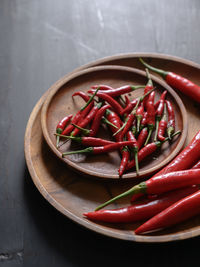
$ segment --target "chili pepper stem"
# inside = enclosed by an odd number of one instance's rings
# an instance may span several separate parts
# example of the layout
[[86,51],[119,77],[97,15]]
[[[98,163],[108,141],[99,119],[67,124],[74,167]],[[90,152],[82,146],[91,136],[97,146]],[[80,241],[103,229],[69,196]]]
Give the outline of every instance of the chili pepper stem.
[[165,79],[166,75],[167,77],[168,72],[166,71],[161,70],[161,69],[156,68],[150,65],[145,62],[144,61],[142,58],[139,58],[140,62],[147,68],[155,72],[161,76]]
[[95,210],[96,211],[101,209],[110,204],[119,199],[127,196],[131,194],[145,193],[146,191],[146,186],[145,182],[143,182],[139,184],[126,191],[119,195],[98,206]]
[[90,134],[90,130],[83,128],[73,123],[70,123],[76,128],[77,128],[83,132],[83,134],[88,135]]
[[158,130],[160,120],[158,117],[156,120],[156,125],[154,126],[156,126],[154,138],[154,142],[158,141],[157,140]]
[[149,131],[147,138],[144,144],[145,147],[148,143],[152,133],[153,129],[151,128]]
[[100,88],[101,87],[98,87],[95,92],[90,98],[86,104],[80,109],[82,111],[90,104],[96,95]]
[[108,121],[105,117],[102,117],[102,122],[104,122],[104,123],[109,125],[117,129],[118,129],[118,127],[112,123]]
[[136,174],[138,177],[139,173],[139,168],[138,155],[138,151],[135,151],[134,154],[135,160]]
[[81,150],[73,151],[65,152],[62,154],[62,158],[67,155],[76,154],[91,153],[93,152],[93,148],[92,147],[88,147],[88,148]]

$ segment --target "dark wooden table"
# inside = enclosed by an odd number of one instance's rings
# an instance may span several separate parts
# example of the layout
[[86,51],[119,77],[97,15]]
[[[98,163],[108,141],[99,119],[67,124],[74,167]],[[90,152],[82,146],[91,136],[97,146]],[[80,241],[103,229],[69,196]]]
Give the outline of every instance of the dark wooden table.
[[57,266],[162,266],[194,266],[199,263],[199,237],[181,242],[165,244],[144,244],[132,243],[113,239],[96,234],[81,227],[63,216],[47,203],[34,186],[26,166],[23,149],[23,141],[26,124],[32,109],[43,93],[58,79],[65,74],[84,64],[102,57],[119,53],[138,52],[159,52],[179,56],[200,63],[200,54],[199,50],[200,38],[199,30],[200,24],[200,0],[170,0],[166,1],[148,0],[126,0],[122,1],[110,0],[104,1],[82,0],[0,0],[0,7],[0,112],[1,116],[0,169],[0,266],[46,266],[50,267]]

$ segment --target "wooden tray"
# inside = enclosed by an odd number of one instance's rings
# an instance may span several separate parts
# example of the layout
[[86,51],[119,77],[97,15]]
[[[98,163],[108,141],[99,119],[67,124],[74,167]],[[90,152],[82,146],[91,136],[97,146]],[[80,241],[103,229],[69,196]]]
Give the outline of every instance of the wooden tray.
[[[78,172],[87,176],[110,179],[119,179],[118,170],[120,163],[120,154],[116,151],[111,153],[93,156],[89,155],[88,156],[78,154],[72,155],[62,158],[62,152],[75,150],[79,149],[69,142],[65,143],[60,149],[56,149],[56,139],[54,134],[58,121],[65,116],[71,114],[75,114],[84,103],[78,98],[72,100],[73,93],[79,90],[87,92],[93,84],[106,84],[115,88],[128,84],[141,85],[145,84],[147,81],[145,72],[132,68],[120,66],[108,66],[99,66],[85,69],[67,77],[61,79],[58,84],[52,86],[51,91],[44,102],[41,114],[41,124],[44,137],[47,143],[54,153],[70,167]],[[151,77],[156,88],[156,102],[164,90],[168,90],[167,99],[171,101],[175,111],[176,125],[176,131],[180,130],[182,132],[180,136],[176,138],[171,145],[167,142],[162,147],[153,157],[149,157],[144,161],[140,163],[140,169],[139,176],[137,176],[134,168],[122,176],[122,179],[140,177],[146,177],[146,176],[156,172],[172,160],[179,152],[183,146],[187,133],[187,114],[182,101],[172,88],[168,86],[165,82],[152,75]],[[105,130],[100,131],[99,137],[106,139],[111,139],[109,132]],[[141,88],[131,93],[132,97],[136,98],[143,95],[143,89]]]
[[[200,235],[200,215],[194,218],[169,229],[143,236],[135,235],[133,231],[141,223],[127,224],[101,224],[89,221],[82,216],[83,212],[91,211],[101,203],[115,195],[119,194],[134,185],[134,182],[129,180],[122,183],[105,182],[89,179],[84,179],[75,173],[69,170],[66,171],[66,165],[57,158],[50,150],[43,138],[40,120],[41,107],[46,97],[49,92],[47,91],[38,102],[32,112],[27,125],[25,136],[25,155],[28,168],[34,183],[42,195],[58,210],[66,216],[70,218],[77,223],[96,232],[112,237],[127,240],[139,242],[165,242],[185,239]],[[78,69],[78,70],[97,65],[113,64],[143,68],[138,62],[138,56],[150,59],[151,63],[161,68],[161,67],[175,71],[181,74],[199,84],[200,84],[200,65],[194,63],[190,61],[171,56],[155,54],[129,54],[110,57],[88,64]],[[189,118],[189,129],[186,144],[191,140],[194,135],[199,129],[199,122],[200,110],[199,105],[190,100],[183,95],[179,94],[183,100],[187,110]],[[124,199],[114,204],[109,206],[109,208],[124,206],[129,204],[129,199]]]

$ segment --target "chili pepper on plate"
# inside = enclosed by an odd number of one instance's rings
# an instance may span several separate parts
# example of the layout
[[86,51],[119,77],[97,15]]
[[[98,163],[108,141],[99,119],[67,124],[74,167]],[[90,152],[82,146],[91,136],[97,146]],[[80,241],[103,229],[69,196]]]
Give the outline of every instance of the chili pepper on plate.
[[[150,76],[148,69],[146,69],[145,68],[146,74],[148,81],[144,89],[144,95],[145,95],[150,91],[153,89],[153,83]],[[146,96],[145,96],[143,102],[145,110],[146,109],[146,105],[148,101],[149,97],[148,95]]]
[[[136,144],[131,148],[130,148],[134,155],[135,164],[136,168],[136,173],[137,175],[139,174],[139,170],[138,155],[138,147],[137,140],[136,140],[134,135],[133,135],[132,131],[128,131],[127,133],[127,137],[128,141],[132,141]],[[126,167],[128,165],[127,163]]]
[[148,135],[148,131],[147,127],[144,127],[140,132],[137,139],[138,150],[140,150],[140,149],[144,144],[146,140]]
[[84,153],[95,154],[99,154],[111,152],[119,149],[124,146],[133,146],[134,144],[134,142],[130,141],[125,141],[121,142],[116,142],[112,144],[110,144],[103,146],[88,147],[88,148],[81,150],[65,152],[62,154],[62,158],[63,157],[67,155],[76,154]]
[[168,192],[163,194],[159,196],[153,200],[147,200],[141,203],[139,203],[125,207],[114,209],[107,209],[89,212],[82,214],[89,219],[94,220],[105,222],[116,223],[128,223],[148,219],[152,217],[176,202],[189,195],[198,191],[200,187],[196,186],[191,186],[189,187],[183,188]]
[[200,183],[200,169],[193,169],[189,170],[177,171],[159,175],[160,176],[153,177],[146,181],[134,186],[128,190],[117,196],[111,199],[97,207],[95,210],[98,210],[108,205],[121,198],[125,197],[129,195],[132,195],[140,193],[147,194],[159,194],[180,188],[181,188],[194,185]]
[[128,147],[126,147],[126,146],[122,148],[121,151],[122,157],[118,171],[119,175],[120,178],[123,174],[126,168],[128,162],[130,158],[130,153]]
[[140,131],[140,124],[143,117],[144,111],[144,107],[142,102],[141,105],[137,108],[136,112],[137,126],[137,133],[141,132]]
[[197,191],[176,202],[153,217],[136,229],[134,233],[139,234],[151,231],[163,229],[184,221],[200,213],[200,190]]
[[[156,110],[156,128],[155,132],[154,141],[157,141],[158,129],[159,123],[162,117],[163,111],[164,110],[165,98],[167,93],[166,89],[162,94],[159,101],[159,104]],[[155,104],[154,107],[155,109]]]
[[158,74],[171,86],[177,89],[181,92],[190,97],[194,100],[200,103],[200,86],[197,85],[191,81],[175,73],[169,71],[165,71],[160,69],[154,68],[156,67],[151,66],[145,62],[144,61],[144,60],[140,58],[140,62],[147,68]]
[[[65,129],[67,124],[71,119],[73,116],[71,113],[70,115],[66,116],[62,119],[61,119],[57,125],[56,129],[56,133],[59,134],[61,134],[64,130]],[[58,148],[59,140],[59,136],[57,136],[57,140],[56,145]]]
[[167,127],[167,115],[166,104],[164,104],[164,110],[162,118],[159,122],[158,130],[157,132],[157,136],[160,141],[164,141],[165,139],[164,135]]

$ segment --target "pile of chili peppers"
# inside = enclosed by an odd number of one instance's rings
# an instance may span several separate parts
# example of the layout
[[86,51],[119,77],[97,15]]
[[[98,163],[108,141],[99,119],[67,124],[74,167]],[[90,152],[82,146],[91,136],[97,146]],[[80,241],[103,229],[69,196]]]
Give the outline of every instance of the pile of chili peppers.
[[[128,170],[135,168],[137,176],[139,173],[139,163],[158,149],[165,142],[173,138],[175,131],[175,117],[172,103],[166,99],[167,91],[163,91],[159,99],[155,103],[156,91],[147,68],[146,69],[147,81],[146,85],[140,86],[127,85],[117,88],[113,88],[107,85],[94,85],[87,93],[80,91],[75,92],[72,96],[73,98],[77,96],[81,97],[86,103],[73,117],[71,114],[61,120],[58,124],[56,129],[57,147],[59,147],[60,138],[82,143],[81,144],[87,148],[81,150],[65,152],[62,156],[78,153],[96,154],[107,153],[118,149],[121,156],[121,162],[118,171],[120,178]],[[106,124],[108,130],[112,136],[112,140],[105,140],[98,137],[99,130],[102,124]],[[139,88],[144,88],[143,95],[134,99],[131,93]]]

